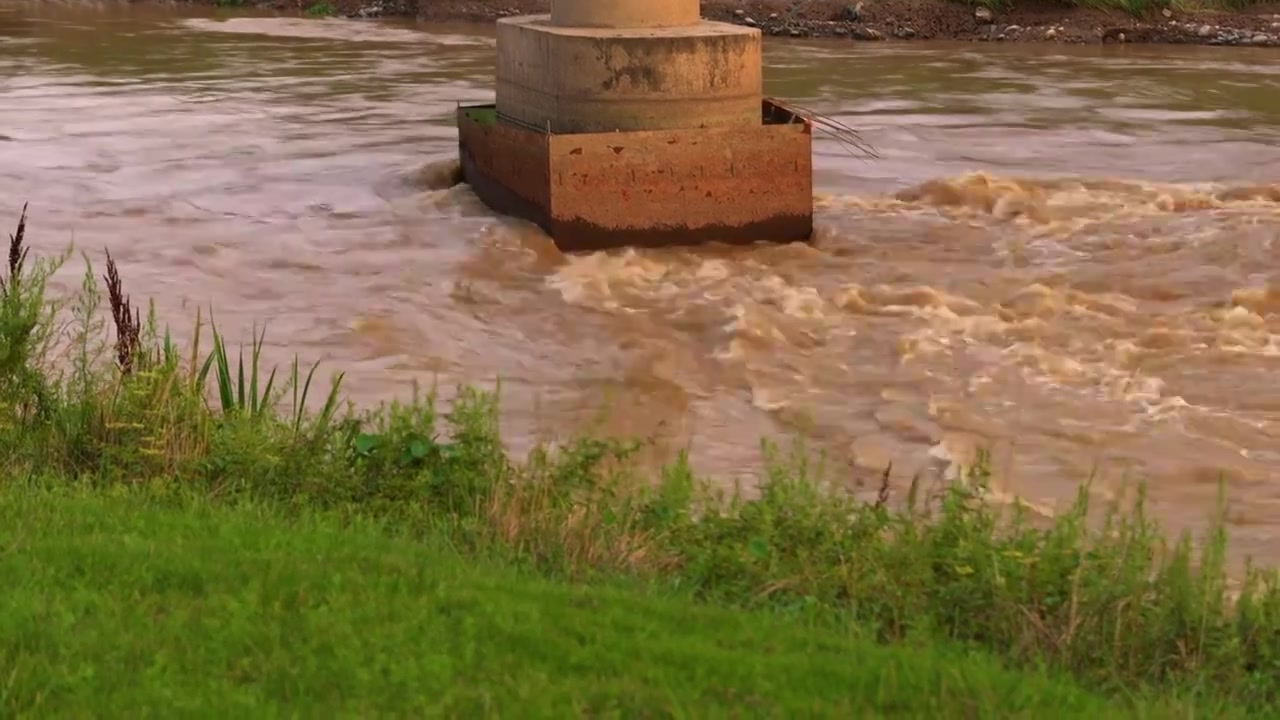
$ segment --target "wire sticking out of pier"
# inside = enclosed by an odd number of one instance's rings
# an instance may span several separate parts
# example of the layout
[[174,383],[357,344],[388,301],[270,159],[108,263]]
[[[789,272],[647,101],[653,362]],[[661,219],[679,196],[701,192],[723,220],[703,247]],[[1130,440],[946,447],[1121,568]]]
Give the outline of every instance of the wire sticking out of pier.
[[858,131],[837,119],[814,110],[774,98],[767,98],[771,103],[810,122],[825,135],[833,139],[852,156],[867,159],[877,159],[881,156],[868,142],[864,140]]

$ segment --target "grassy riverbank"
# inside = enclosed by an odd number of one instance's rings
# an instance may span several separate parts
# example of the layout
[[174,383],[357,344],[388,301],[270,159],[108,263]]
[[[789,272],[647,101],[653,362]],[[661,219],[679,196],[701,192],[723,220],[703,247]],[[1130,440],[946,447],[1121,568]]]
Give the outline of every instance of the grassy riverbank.
[[[884,488],[880,503],[858,504],[829,488],[803,454],[764,452],[759,501],[717,497],[680,461],[655,479],[639,475],[628,462],[633,446],[587,437],[516,460],[502,450],[494,396],[464,388],[446,410],[429,395],[365,412],[352,410],[303,363],[276,374],[258,363],[258,342],[241,354],[207,331],[205,347],[180,348],[130,303],[115,263],[85,276],[81,294],[63,301],[44,292],[58,261],[29,247],[20,224],[0,268],[0,538],[0,569],[11,590],[0,647],[1,703],[43,714],[87,712],[86,698],[223,703],[301,713],[337,692],[355,713],[425,712],[436,700],[456,711],[498,712],[512,706],[606,708],[621,701],[674,710],[763,707],[830,714],[870,708],[951,709],[966,717],[1006,708],[1117,707],[1167,718],[1198,710],[1231,717],[1280,706],[1280,596],[1271,573],[1251,572],[1239,588],[1229,589],[1224,568],[1225,534],[1213,523],[1201,546],[1166,542],[1140,506],[1096,509],[1108,519],[1099,530],[1085,523],[1086,497],[1046,531],[998,515],[983,503],[983,469],[951,487]],[[811,654],[830,668],[783,671],[784,660]],[[400,688],[441,688],[434,696],[387,697]],[[492,634],[517,634],[516,642],[494,643]],[[745,667],[722,667],[729,653]]]
[[0,710],[7,717],[160,716],[520,717],[729,715],[742,712],[771,717],[863,717],[866,713],[918,717],[1034,716],[1075,717],[1126,709],[1082,690],[1066,679],[1004,669],[988,655],[935,643],[888,648],[837,624],[695,604],[686,599],[601,584],[574,585],[542,579],[504,563],[461,556],[441,537],[407,539],[385,525],[305,512],[287,518],[262,506],[212,504],[198,498],[135,490],[116,492],[38,490],[11,484],[0,490],[0,515],[6,518],[0,580],[8,590],[0,604],[0,664],[6,679]]

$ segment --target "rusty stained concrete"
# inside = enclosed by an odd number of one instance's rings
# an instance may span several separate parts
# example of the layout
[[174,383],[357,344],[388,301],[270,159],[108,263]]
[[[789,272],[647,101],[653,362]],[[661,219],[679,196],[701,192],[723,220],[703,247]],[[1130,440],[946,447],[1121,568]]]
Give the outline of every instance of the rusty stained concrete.
[[614,38],[597,40],[594,44],[594,62],[601,78],[599,90],[616,98],[631,96],[675,98],[691,95],[704,99],[752,97],[758,100],[762,90],[763,74],[750,71],[759,64],[758,43],[743,42],[744,37],[731,35],[712,35],[698,41],[698,72],[692,74],[683,62],[672,62],[673,56],[684,51],[673,43],[666,47],[659,47],[646,38]]
[[506,122],[485,122],[468,116],[468,107],[458,109],[459,145],[463,179],[486,204],[498,212],[528,220],[547,230],[550,221],[551,191],[548,135],[532,132]]
[[544,229],[564,252],[617,248],[700,244],[809,241],[812,233],[812,128],[808,121],[740,127],[558,135],[534,132],[503,121],[486,124],[467,118],[465,108],[459,110],[460,147],[464,177],[481,199],[496,211],[530,220]]

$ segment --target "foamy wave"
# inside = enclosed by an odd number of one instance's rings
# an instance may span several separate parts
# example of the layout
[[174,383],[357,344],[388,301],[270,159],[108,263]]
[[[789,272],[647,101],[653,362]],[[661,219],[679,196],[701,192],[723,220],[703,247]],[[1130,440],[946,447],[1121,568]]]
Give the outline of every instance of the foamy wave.
[[[938,429],[921,434],[900,419],[911,413],[897,408],[878,429],[880,410],[904,403],[867,394],[877,377],[919,389],[915,404],[944,402],[953,409],[928,413],[933,424],[975,423],[1025,435],[1026,453],[1056,453],[1111,436],[1178,435],[1188,423],[1240,414],[1195,387],[1184,367],[1231,355],[1268,359],[1280,350],[1280,291],[1248,285],[1235,265],[1247,262],[1266,268],[1268,222],[1280,228],[1280,208],[1270,187],[1232,188],[1121,181],[1016,180],[977,173],[928,183],[893,197],[827,197],[820,204],[818,240],[812,248],[626,251],[567,257],[547,283],[566,302],[680,329],[749,392],[751,405],[785,421],[815,417],[813,432],[867,464],[899,454],[894,468],[923,469]],[[958,448],[934,449],[955,473],[968,462]],[[997,477],[991,498],[1012,501],[1018,494]],[[1089,433],[1069,425],[1088,418]],[[1002,418],[1016,410],[1027,422]],[[1268,423],[1265,418],[1240,416],[1241,421]],[[1218,444],[1240,434],[1228,428]]]

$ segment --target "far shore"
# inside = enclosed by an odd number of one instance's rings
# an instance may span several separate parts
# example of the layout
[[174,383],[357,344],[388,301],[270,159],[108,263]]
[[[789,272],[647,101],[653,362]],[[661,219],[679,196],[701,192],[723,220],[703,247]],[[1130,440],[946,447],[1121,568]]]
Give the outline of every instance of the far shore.
[[[1138,0],[1097,0],[1085,8],[1068,0],[1027,0],[1015,4],[1000,0],[973,2],[948,0],[702,0],[704,18],[756,27],[768,36],[802,38],[840,38],[859,42],[939,40],[1008,43],[1116,44],[1180,44],[1225,46],[1280,47],[1280,2],[1262,2],[1241,7],[1222,0],[1198,0],[1142,3]],[[267,9],[284,13],[361,18],[396,17],[435,22],[490,22],[505,16],[548,12],[549,0],[177,0],[184,4]]]

